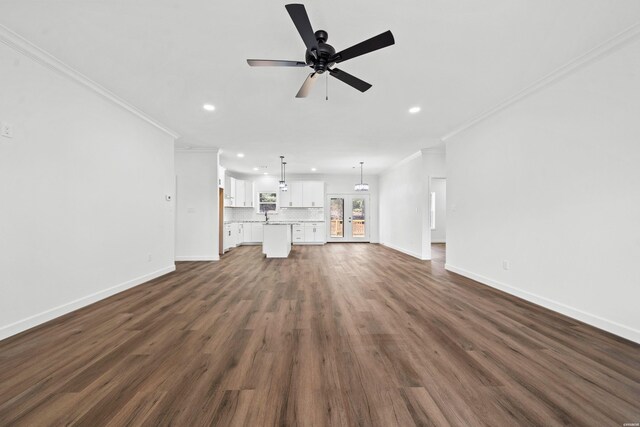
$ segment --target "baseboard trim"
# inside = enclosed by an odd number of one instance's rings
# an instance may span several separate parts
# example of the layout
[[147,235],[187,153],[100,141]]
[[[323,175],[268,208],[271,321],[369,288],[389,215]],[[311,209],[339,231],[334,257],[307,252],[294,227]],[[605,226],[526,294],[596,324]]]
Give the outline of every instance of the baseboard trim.
[[507,293],[580,321],[613,334],[640,344],[640,331],[618,323],[558,302],[488,278],[455,266],[449,264],[445,264],[445,269]]
[[422,260],[430,260],[430,258],[422,257],[422,255],[412,251],[387,243],[379,243],[382,245],[389,248],[405,254],[419,259]]
[[219,256],[211,256],[208,255],[204,256],[177,256],[175,257],[175,261],[218,261],[220,260]]
[[106,289],[97,292],[28,317],[19,321],[0,327],[0,340],[7,338],[51,320],[79,309],[126,290],[176,270],[175,264],[161,269]]

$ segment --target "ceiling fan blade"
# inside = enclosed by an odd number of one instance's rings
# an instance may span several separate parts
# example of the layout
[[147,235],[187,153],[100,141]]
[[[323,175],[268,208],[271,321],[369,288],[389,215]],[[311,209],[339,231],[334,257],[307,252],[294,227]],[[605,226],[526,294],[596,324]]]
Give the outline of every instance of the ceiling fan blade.
[[331,69],[329,71],[332,76],[353,87],[362,92],[364,92],[373,86],[372,85],[359,79],[356,77],[350,74],[338,69]]
[[273,66],[296,67],[305,67],[308,65],[304,62],[299,61],[283,60],[273,60],[251,59],[247,59],[247,63],[251,66]]
[[308,94],[317,79],[318,75],[317,73],[311,73],[306,79],[299,91],[296,95],[296,98],[302,98],[307,97]]
[[286,8],[306,46],[309,51],[317,50],[317,41],[304,5],[302,4],[286,4]]
[[387,31],[337,53],[332,57],[331,62],[339,63],[367,53],[393,45],[395,41],[391,31]]

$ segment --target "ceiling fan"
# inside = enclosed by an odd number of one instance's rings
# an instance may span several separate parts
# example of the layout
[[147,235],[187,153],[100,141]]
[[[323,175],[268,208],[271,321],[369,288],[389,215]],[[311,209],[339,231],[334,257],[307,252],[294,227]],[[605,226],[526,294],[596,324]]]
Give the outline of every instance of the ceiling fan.
[[323,30],[313,31],[307,12],[303,4],[286,4],[286,8],[306,46],[305,62],[300,61],[248,59],[247,63],[252,66],[310,67],[314,70],[306,79],[295,97],[300,98],[306,97],[319,75],[328,70],[330,75],[362,92],[372,88],[370,84],[348,73],[337,68],[331,68],[336,64],[394,44],[394,38],[390,30],[336,53],[335,49],[330,45],[326,43],[329,34]]

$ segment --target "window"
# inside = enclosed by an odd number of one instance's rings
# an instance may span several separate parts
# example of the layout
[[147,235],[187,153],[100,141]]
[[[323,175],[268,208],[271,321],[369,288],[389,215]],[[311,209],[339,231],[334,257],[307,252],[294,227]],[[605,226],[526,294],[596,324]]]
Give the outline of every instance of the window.
[[262,213],[268,212],[272,212],[276,211],[276,207],[277,193],[275,192],[259,192],[259,212]]
[[436,208],[436,194],[435,192],[431,192],[430,203],[430,229],[433,230],[436,228],[436,220],[435,216]]

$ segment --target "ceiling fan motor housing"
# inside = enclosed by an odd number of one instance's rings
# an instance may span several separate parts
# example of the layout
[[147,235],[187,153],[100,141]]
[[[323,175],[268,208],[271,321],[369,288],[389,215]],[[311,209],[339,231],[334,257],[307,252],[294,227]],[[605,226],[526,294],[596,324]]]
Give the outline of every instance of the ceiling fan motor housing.
[[318,43],[316,55],[307,49],[305,58],[307,63],[318,73],[320,74],[324,73],[331,64],[330,61],[335,54],[335,49],[325,41],[328,40],[328,33],[322,29],[315,32],[315,36]]

